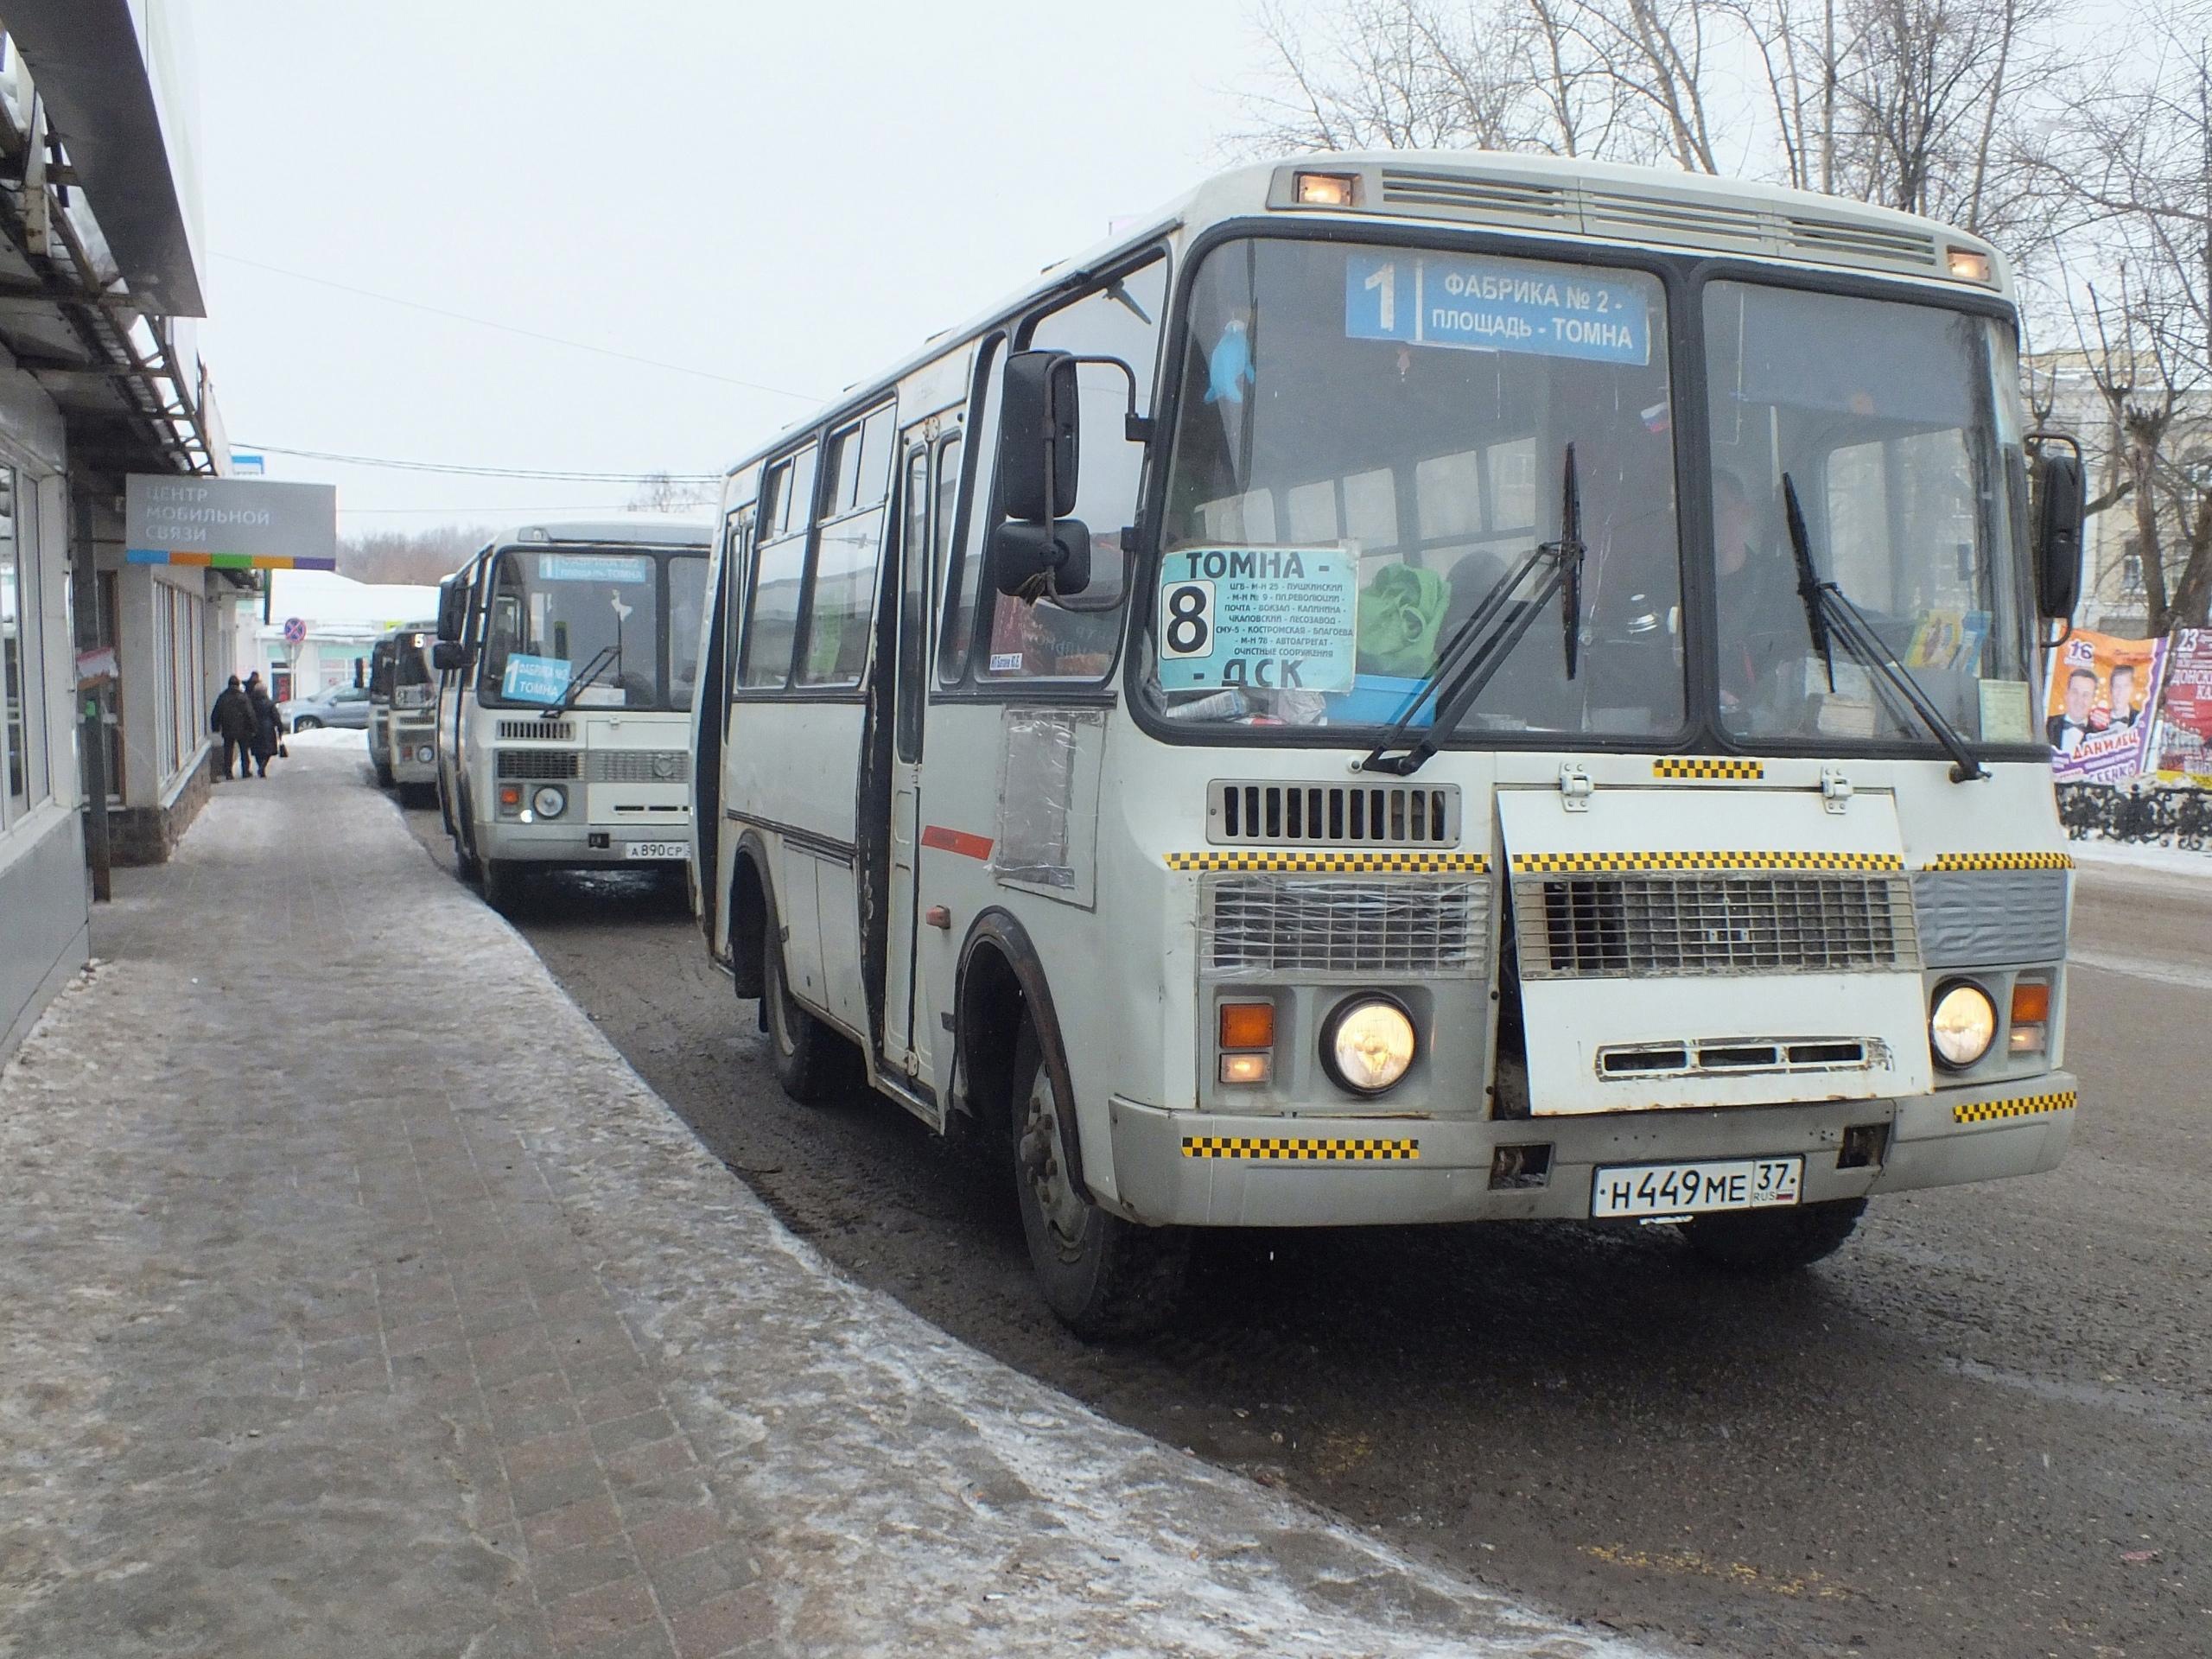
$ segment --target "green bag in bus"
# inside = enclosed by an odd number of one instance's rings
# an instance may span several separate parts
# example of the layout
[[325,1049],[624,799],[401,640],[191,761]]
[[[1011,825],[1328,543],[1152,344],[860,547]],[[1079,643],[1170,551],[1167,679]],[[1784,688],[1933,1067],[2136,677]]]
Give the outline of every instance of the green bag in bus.
[[1357,622],[1359,671],[1414,678],[1426,674],[1433,664],[1439,633],[1448,608],[1450,594],[1446,582],[1434,571],[1396,563],[1382,569],[1360,597]]

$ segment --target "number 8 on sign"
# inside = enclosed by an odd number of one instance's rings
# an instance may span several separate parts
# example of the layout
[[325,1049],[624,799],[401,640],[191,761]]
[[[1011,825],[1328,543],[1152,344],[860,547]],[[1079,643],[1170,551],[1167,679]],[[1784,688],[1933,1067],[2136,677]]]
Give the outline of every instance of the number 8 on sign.
[[1162,638],[1160,653],[1164,658],[1210,658],[1213,650],[1214,582],[1210,579],[1194,578],[1168,585],[1162,593]]

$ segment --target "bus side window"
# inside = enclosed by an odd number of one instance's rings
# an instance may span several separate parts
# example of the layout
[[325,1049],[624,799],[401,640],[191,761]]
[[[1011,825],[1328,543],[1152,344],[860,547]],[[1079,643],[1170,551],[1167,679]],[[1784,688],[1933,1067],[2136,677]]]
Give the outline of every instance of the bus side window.
[[887,404],[830,437],[825,491],[813,556],[807,573],[804,644],[800,651],[797,684],[808,687],[843,688],[859,684],[867,663],[874,617],[892,448],[893,409]]
[[789,679],[796,639],[817,458],[817,446],[810,444],[772,470],[764,496],[747,596],[740,682],[750,689],[783,688]]
[[[1084,364],[1077,370],[1082,427],[1079,483],[1073,515],[1089,527],[1093,550],[1087,605],[1119,598],[1124,575],[1121,532],[1136,518],[1146,446],[1128,442],[1123,432],[1128,380],[1111,364]],[[1166,294],[1167,261],[1156,258],[1037,320],[1028,338],[1029,346],[1121,359],[1136,375],[1138,414],[1149,415]],[[1096,679],[1110,669],[1122,628],[1119,610],[1065,610],[1047,600],[1031,604],[1013,596],[995,594],[988,648],[982,679],[989,683],[1037,677]]]
[[[980,604],[983,543],[994,515],[995,442],[979,442],[972,459],[973,476],[968,486],[967,534],[956,544],[948,523],[942,543],[948,563],[944,621],[938,669],[940,683],[956,685],[965,678],[973,645],[976,619]],[[1001,378],[1006,341],[997,335],[985,343],[978,357],[982,388],[976,417],[970,428],[988,435],[996,434],[1001,397]]]
[[724,684],[733,696],[738,684],[738,646],[745,594],[747,591],[751,532],[754,507],[749,504],[727,514],[724,579],[726,602],[723,647],[725,652]]

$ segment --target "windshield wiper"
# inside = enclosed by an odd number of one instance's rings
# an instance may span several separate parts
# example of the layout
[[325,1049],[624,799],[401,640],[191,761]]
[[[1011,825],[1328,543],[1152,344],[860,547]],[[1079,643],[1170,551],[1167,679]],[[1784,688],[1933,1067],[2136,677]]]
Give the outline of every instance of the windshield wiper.
[[601,648],[568,683],[559,701],[541,711],[541,719],[550,720],[563,715],[573,709],[575,700],[610,663],[619,664],[619,646],[612,645]]
[[[1438,734],[1452,731],[1555,594],[1561,594],[1567,678],[1573,680],[1578,671],[1581,568],[1586,550],[1580,537],[1580,509],[1573,442],[1568,442],[1563,459],[1560,539],[1535,545],[1519,564],[1490,588],[1478,606],[1446,641],[1395,725],[1353,769],[1410,776],[1436,753]],[[1521,583],[1539,566],[1549,563],[1550,569],[1531,598],[1513,619],[1487,632]],[[1427,734],[1400,756],[1387,753],[1400,744],[1433,690],[1437,696]]]
[[1804,516],[1792,478],[1785,472],[1782,478],[1787,528],[1799,579],[1799,593],[1806,609],[1808,632],[1823,661],[1830,691],[1835,691],[1832,641],[1839,638],[1862,664],[1878,674],[1913,711],[1952,758],[1951,781],[1957,783],[1986,779],[1991,775],[1918,680],[1897,659],[1870,621],[1834,581],[1821,581],[1813,563]]

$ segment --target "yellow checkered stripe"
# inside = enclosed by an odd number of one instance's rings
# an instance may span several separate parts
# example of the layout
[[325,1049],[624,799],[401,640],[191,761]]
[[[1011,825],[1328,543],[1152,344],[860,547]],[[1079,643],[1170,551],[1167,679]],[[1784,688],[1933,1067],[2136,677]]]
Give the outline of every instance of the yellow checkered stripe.
[[2074,868],[2075,863],[2069,854],[2055,852],[1969,852],[1941,854],[1923,868],[1931,872],[1981,871],[2005,871]]
[[1960,1123],[1973,1123],[2032,1116],[2075,1109],[2077,1099],[2075,1091],[2067,1091],[2010,1099],[1957,1105],[1954,1109],[1954,1119]]
[[1230,849],[1168,853],[1163,855],[1169,868],[1180,871],[1231,871],[1366,874],[1480,874],[1487,869],[1486,855],[1476,853],[1353,851],[1350,850],[1260,851]]
[[1194,1158],[1275,1160],[1363,1161],[1418,1160],[1421,1154],[1418,1139],[1340,1139],[1215,1136],[1187,1136],[1181,1139],[1182,1156]]
[[1515,855],[1511,865],[1516,874],[1534,874],[1682,870],[1811,870],[1902,871],[1903,860],[1894,854],[1809,851],[1713,851],[1555,852]]
[[1758,760],[1696,757],[1665,757],[1655,760],[1651,771],[1655,779],[1758,779],[1764,777],[1764,763]]

